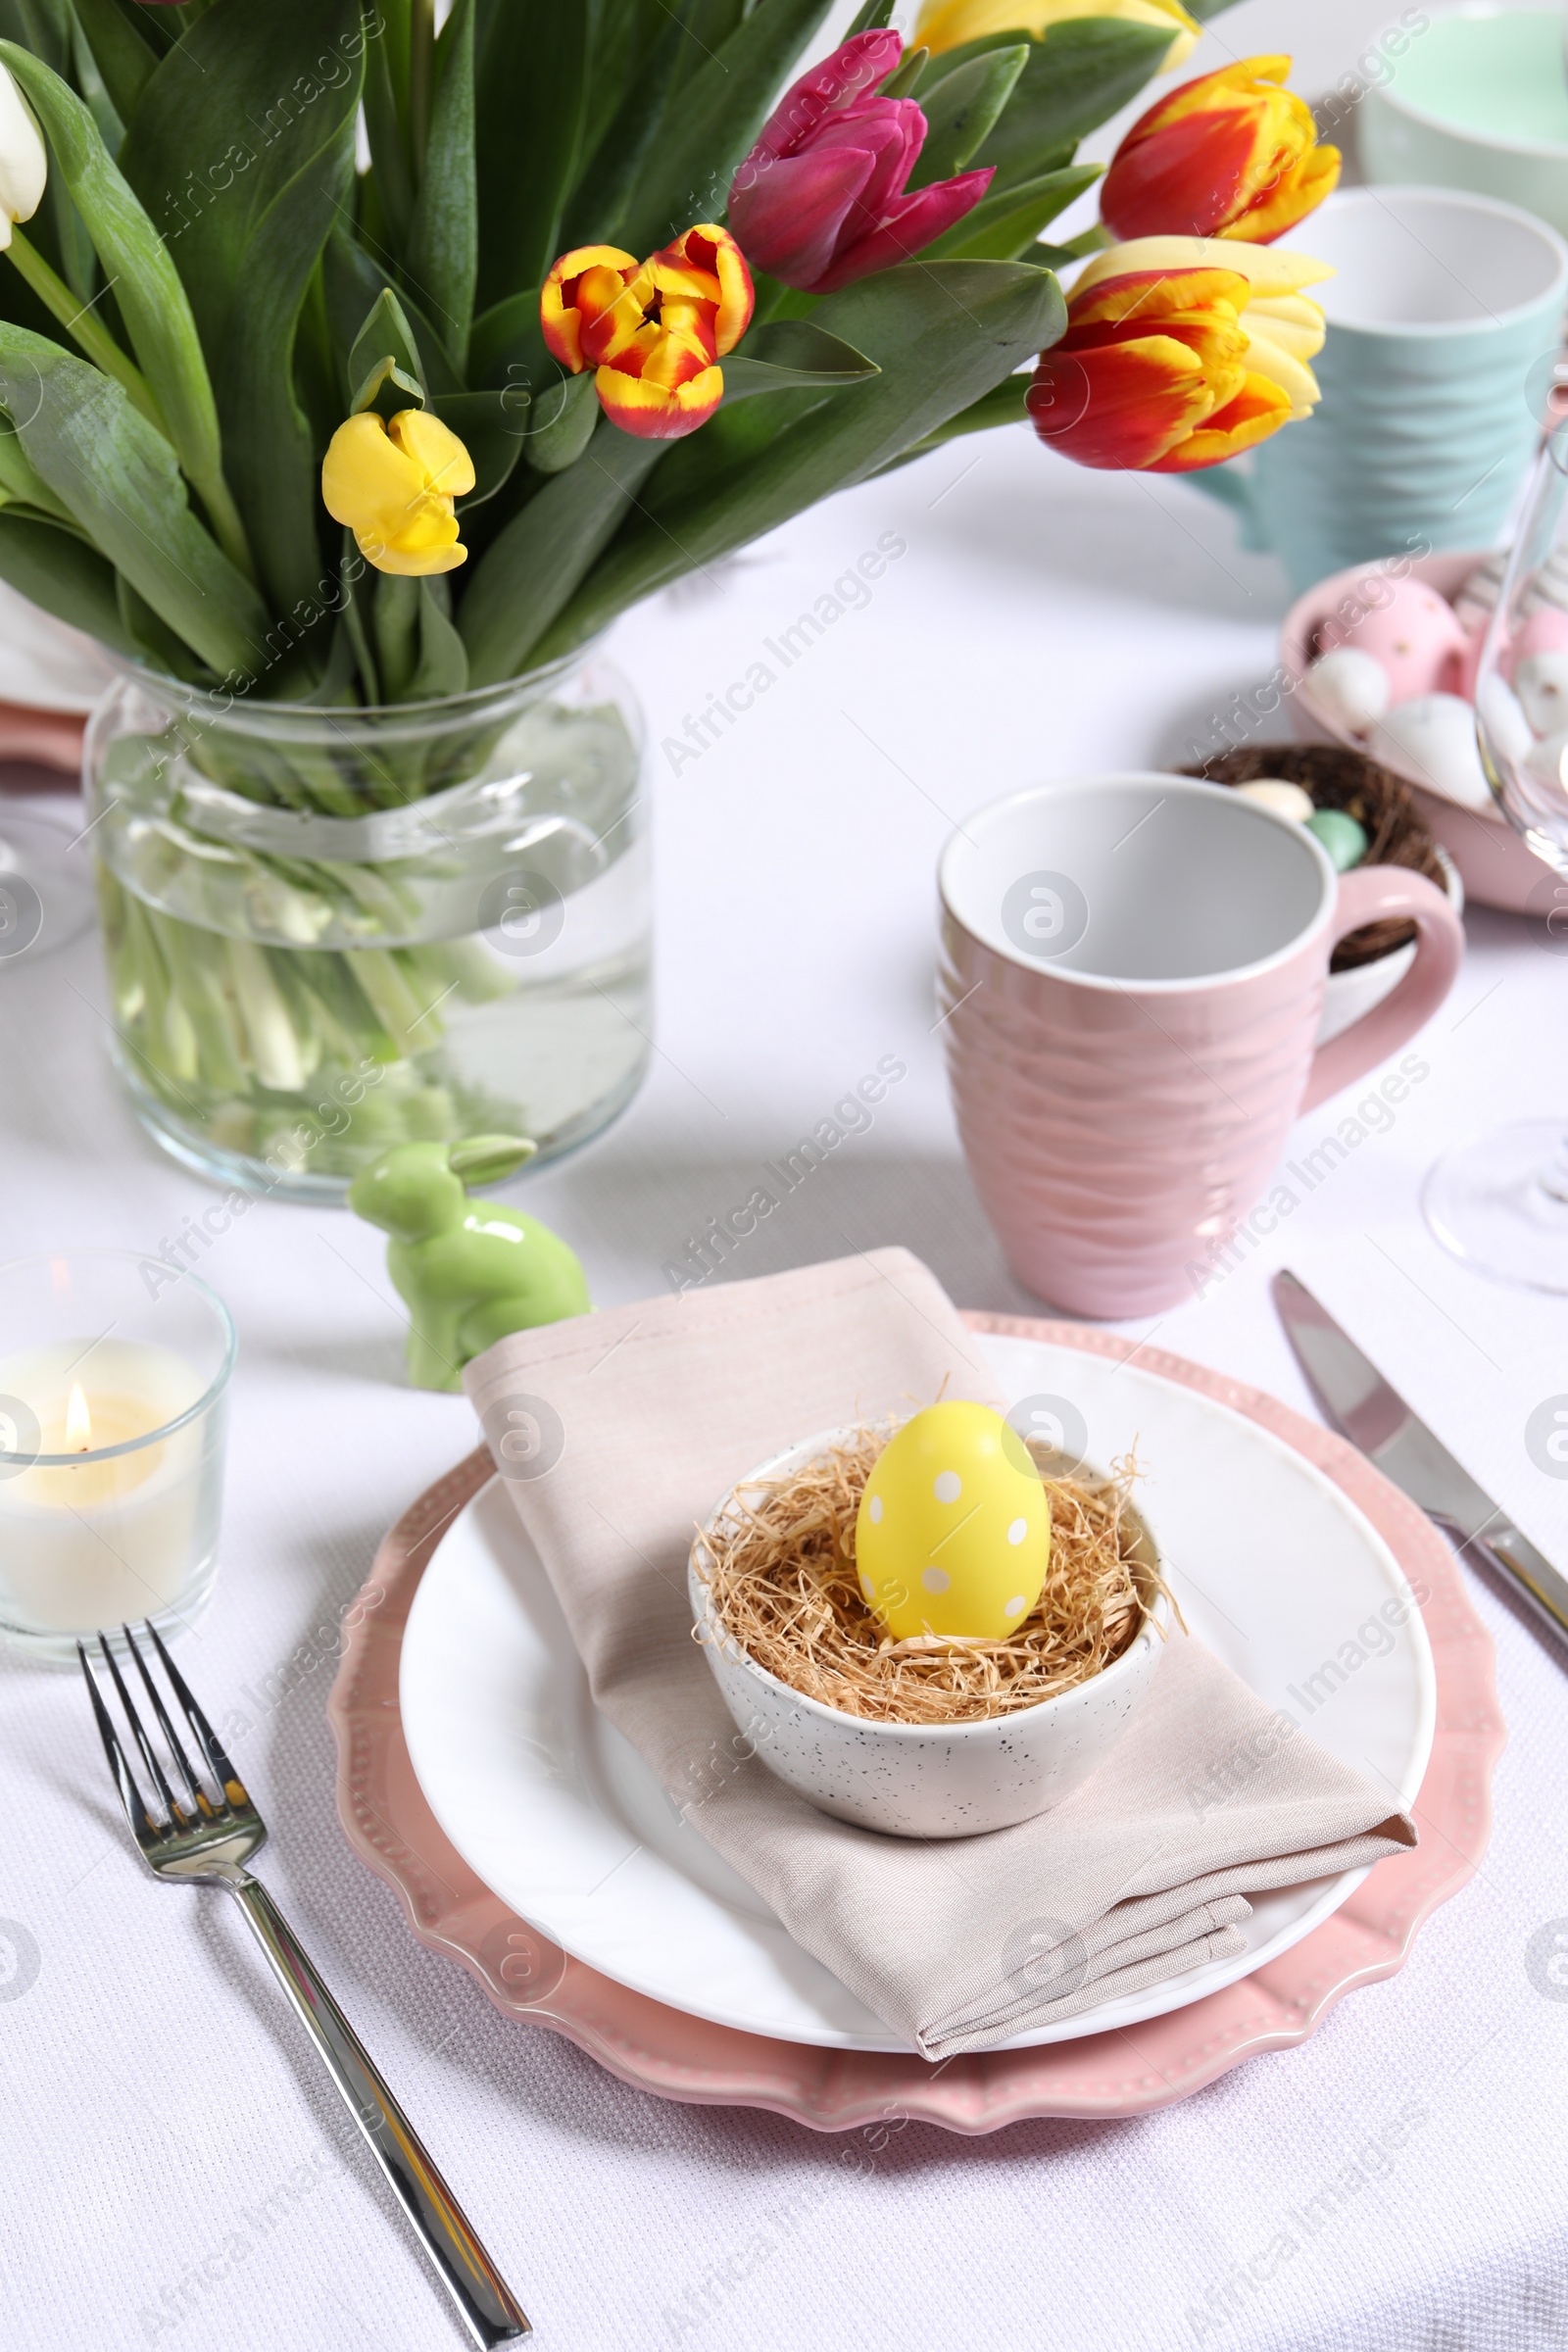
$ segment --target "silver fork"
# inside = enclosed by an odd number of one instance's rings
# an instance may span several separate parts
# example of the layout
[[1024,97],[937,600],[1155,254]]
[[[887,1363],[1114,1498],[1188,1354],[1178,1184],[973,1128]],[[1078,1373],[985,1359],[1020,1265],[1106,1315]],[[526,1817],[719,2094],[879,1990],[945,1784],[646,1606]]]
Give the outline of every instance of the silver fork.
[[266,1827],[155,1627],[144,1625],[194,1740],[215,1793],[210,1797],[191,1762],[129,1626],[121,1628],[188,1802],[175,1796],[105,1636],[97,1641],[138,1750],[156,1790],[158,1813],[142,1797],[82,1643],[76,1646],[114,1781],[141,1856],[160,1879],[222,1884],[233,1894],[293,2008],[305,2026],[476,2344],[486,2348],[530,2334],[530,2326],[432,2161],[324,1984],[266,1890],[245,1866],[267,1838]]

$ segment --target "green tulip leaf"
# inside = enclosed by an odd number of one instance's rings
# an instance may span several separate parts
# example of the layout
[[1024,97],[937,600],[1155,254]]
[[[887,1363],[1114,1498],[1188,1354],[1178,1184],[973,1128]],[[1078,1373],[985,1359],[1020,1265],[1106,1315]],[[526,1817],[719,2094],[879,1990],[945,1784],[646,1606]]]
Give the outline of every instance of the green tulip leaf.
[[[735,172],[752,147],[792,67],[828,13],[829,0],[759,0],[723,44],[682,87],[621,222],[621,243],[639,257],[656,249],[697,222],[721,220]],[[548,270],[551,255],[538,274]]]
[[542,383],[545,363],[554,371],[560,366],[546,353],[539,321],[539,290],[533,287],[509,297],[476,317],[471,332],[468,357],[470,378],[494,384],[513,379],[536,393]]
[[540,639],[523,647],[530,662],[565,653],[604,626],[614,614],[688,570],[718,559],[838,489],[866,477],[922,441],[1061,333],[1065,308],[1054,276],[1026,265],[1001,262],[919,262],[875,274],[823,300],[812,321],[890,363],[850,401],[786,392],[779,403],[810,402],[760,444],[756,425],[765,404],[746,404],[675,446],[592,573]]
[[725,403],[795,386],[844,387],[866,382],[881,372],[877,363],[810,319],[778,319],[753,327],[739,348],[721,361]]
[[866,0],[845,32],[846,39],[864,31],[885,28],[890,22],[897,0]]
[[439,72],[423,176],[414,208],[407,263],[408,281],[443,318],[450,354],[461,371],[466,357],[478,265],[478,232],[474,85],[474,0],[458,0],[437,45]]
[[[651,50],[623,79],[622,95],[597,145],[582,166],[558,232],[562,252],[588,243],[620,243],[621,220],[663,131],[665,106],[693,53],[701,61],[688,9],[684,20],[667,14]],[[733,26],[725,25],[717,35],[721,40]],[[717,46],[710,32],[706,37],[710,47]]]
[[994,48],[961,64],[939,79],[922,86],[919,104],[927,119],[927,134],[907,185],[915,190],[955,175],[966,169],[1002,115],[1029,60],[1031,43]]
[[443,580],[419,580],[419,661],[407,689],[407,701],[429,701],[463,694],[468,686],[468,662],[464,643],[442,602]]
[[116,0],[74,0],[75,17],[109,97],[122,123],[128,125],[134,117],[139,101],[159,62],[159,53]]
[[123,149],[124,172],[154,218],[164,223],[217,385],[226,463],[266,591],[282,611],[318,597],[323,569],[316,438],[293,380],[295,341],[302,306],[327,237],[353,187],[353,144],[367,36],[356,0],[216,0],[159,67],[142,97]]
[[218,673],[255,673],[267,664],[268,614],[254,587],[222,553],[191,510],[184,481],[167,440],[134,409],[118,383],[47,339],[0,321],[0,402],[13,416],[27,459],[89,538],[170,628]]
[[898,65],[879,86],[877,94],[884,97],[896,99],[912,95],[930,60],[930,52],[924,45],[906,49]]
[[130,658],[138,649],[121,622],[114,567],[73,529],[8,507],[0,510],[0,575],[11,587],[55,617]]
[[431,405],[437,416],[464,441],[475,467],[475,488],[456,502],[462,514],[497,496],[509,480],[523,449],[530,418],[529,394],[510,389],[437,395]]
[[505,527],[473,568],[461,606],[460,627],[468,652],[471,685],[490,685],[520,671],[530,649],[561,612],[637,502],[647,477],[666,451],[667,444],[635,438],[602,417],[584,455],[571,466],[553,476]]
[[[435,327],[405,289],[394,289],[388,270],[348,233],[341,220],[329,235],[322,258],[322,289],[332,344],[344,357],[343,395],[389,347],[383,340],[374,354],[365,358],[369,346],[360,344],[368,314],[382,294],[390,295],[402,319],[405,342],[394,347],[408,371],[418,376],[432,394],[464,389]],[[355,377],[354,354],[359,349],[365,361]]]
[[1033,381],[1033,370],[1012,374],[980,397],[881,469],[887,472],[927,454],[954,439],[1028,420],[1027,396]]
[[[350,386],[364,386],[376,371],[390,369],[423,406],[429,396],[418,345],[400,300],[390,288],[381,289],[356,336],[349,355],[347,373]],[[357,389],[353,396],[351,414],[366,404]]]
[[592,371],[572,376],[551,361],[546,364],[557,368],[558,381],[548,385],[534,398],[524,445],[528,465],[537,472],[548,475],[559,473],[577,462],[586,449],[598,423],[600,413]]
[[[996,173],[989,195],[1033,179],[1070,159],[1071,146],[1127,103],[1162,66],[1175,34],[1160,27],[1112,18],[1085,17],[1056,23],[1030,45],[1023,71],[1002,115],[972,160],[976,167],[992,167]],[[962,62],[1015,42],[1015,32],[1003,32],[965,45],[932,61],[916,94],[923,106],[930,83]]]
[[1102,165],[1068,166],[988,197],[923,252],[923,259],[1029,259],[1039,264],[1048,258],[1032,250],[1042,229],[1103,173]]
[[[39,119],[58,168],[113,286],[118,308],[186,474],[199,491],[232,559],[246,561],[245,539],[222,471],[217,404],[190,302],[163,239],[126,177],[110,156],[88,109],[71,88],[25,49],[0,40],[0,60],[10,68]],[[144,112],[157,78],[155,74],[142,101]]]
[[539,284],[562,249],[559,231],[568,197],[581,169],[596,93],[591,89],[590,51],[597,10],[590,0],[479,0],[475,36],[475,95],[478,206],[478,295],[486,307],[522,287]]
[[371,410],[389,421],[393,416],[413,406],[422,408],[425,402],[424,386],[404,371],[391,355],[383,355],[356,390],[350,402],[349,415],[354,416]]
[[415,192],[406,122],[409,47],[409,0],[384,0],[377,16],[381,34],[368,46],[364,81],[364,109],[375,197],[385,231],[400,254],[407,241],[414,212]]

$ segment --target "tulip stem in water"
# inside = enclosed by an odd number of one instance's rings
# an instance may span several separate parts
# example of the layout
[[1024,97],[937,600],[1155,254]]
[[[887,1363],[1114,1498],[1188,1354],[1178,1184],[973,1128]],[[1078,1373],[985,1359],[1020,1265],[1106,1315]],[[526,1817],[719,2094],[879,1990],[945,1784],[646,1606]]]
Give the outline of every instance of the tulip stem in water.
[[13,226],[8,255],[34,293],[94,364],[120,383],[135,407],[168,440],[169,432],[152,390],[131,360],[124,354],[93,313],[58,275],[18,227]]

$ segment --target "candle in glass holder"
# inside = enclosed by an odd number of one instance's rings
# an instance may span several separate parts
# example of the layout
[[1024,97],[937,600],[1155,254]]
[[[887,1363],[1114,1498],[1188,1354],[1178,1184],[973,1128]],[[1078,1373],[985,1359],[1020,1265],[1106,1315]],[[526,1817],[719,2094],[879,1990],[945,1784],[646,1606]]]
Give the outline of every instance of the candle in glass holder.
[[[0,1625],[11,1640],[47,1655],[70,1654],[74,1638],[128,1621],[184,1619],[205,1592],[216,1564],[222,1451],[222,1406],[233,1330],[217,1298],[192,1277],[116,1252],[89,1252],[0,1267],[0,1327],[17,1336],[30,1321],[39,1339],[0,1359]],[[33,1311],[18,1310],[19,1289]],[[148,1283],[150,1265],[165,1278]]]

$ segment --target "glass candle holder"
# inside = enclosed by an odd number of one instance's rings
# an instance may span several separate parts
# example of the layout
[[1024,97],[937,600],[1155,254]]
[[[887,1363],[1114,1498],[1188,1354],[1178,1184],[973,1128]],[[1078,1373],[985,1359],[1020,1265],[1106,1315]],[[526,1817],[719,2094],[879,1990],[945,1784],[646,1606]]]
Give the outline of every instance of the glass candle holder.
[[200,1279],[150,1256],[105,1250],[40,1253],[0,1266],[0,1640],[36,1658],[74,1663],[76,1639],[148,1618],[169,1637],[186,1628],[209,1594],[217,1572],[227,1384],[235,1354],[235,1328],[223,1303]]

